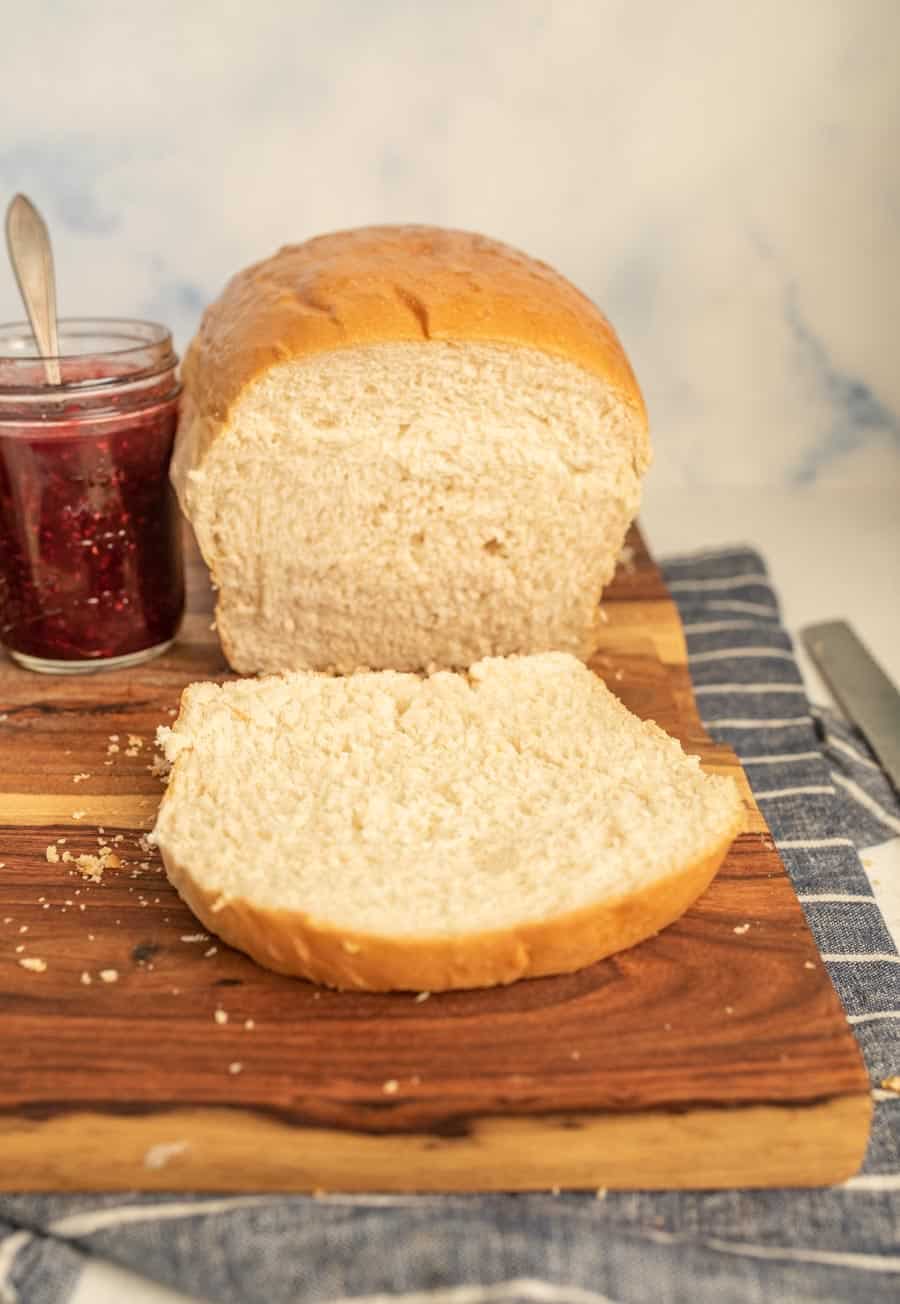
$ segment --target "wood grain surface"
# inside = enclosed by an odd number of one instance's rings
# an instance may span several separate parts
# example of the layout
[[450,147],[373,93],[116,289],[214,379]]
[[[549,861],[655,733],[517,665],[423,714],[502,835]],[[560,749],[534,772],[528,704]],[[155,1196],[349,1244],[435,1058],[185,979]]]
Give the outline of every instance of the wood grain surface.
[[[654,939],[574,975],[522,982],[509,988],[429,996],[335,993],[264,971],[203,931],[175,893],[140,835],[152,825],[162,786],[152,769],[154,729],[171,718],[187,682],[228,676],[211,622],[212,601],[204,567],[191,550],[188,617],[173,651],[143,668],[70,679],[39,676],[0,664],[0,1189],[460,1190],[566,1187],[670,1188],[832,1183],[852,1175],[863,1157],[872,1105],[865,1068],[787,877],[733,754],[708,741],[694,708],[680,622],[657,569],[634,530],[628,554],[603,602],[603,641],[593,664],[630,708],[676,734],[711,769],[736,775],[745,797],[749,822],[710,889],[686,916]],[[94,882],[63,855],[95,857],[102,839],[122,862]]]

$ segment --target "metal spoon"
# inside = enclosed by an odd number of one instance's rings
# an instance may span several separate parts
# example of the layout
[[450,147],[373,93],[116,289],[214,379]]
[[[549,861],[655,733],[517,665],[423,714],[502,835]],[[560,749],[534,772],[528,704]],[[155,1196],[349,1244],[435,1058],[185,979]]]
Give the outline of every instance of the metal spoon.
[[56,293],[52,251],[47,227],[40,213],[27,197],[18,193],[10,202],[6,215],[6,239],[9,255],[39,353],[43,360],[47,383],[59,386],[61,379],[58,357],[59,349],[57,331]]

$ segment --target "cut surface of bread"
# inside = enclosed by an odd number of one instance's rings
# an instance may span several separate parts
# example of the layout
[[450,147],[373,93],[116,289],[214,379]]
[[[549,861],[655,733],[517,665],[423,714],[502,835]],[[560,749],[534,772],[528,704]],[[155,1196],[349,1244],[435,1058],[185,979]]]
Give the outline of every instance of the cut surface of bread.
[[230,663],[242,673],[302,668],[352,671],[362,666],[414,671],[427,665],[466,666],[487,655],[559,649],[586,656],[593,650],[597,604],[638,506],[641,459],[633,411],[595,377],[536,351],[495,346],[409,343],[364,347],[280,364],[253,383],[235,406],[230,424],[187,483],[185,499],[199,543],[218,587],[217,628]]
[[162,733],[172,773],[154,833],[170,879],[205,925],[267,967],[339,987],[430,990],[487,985],[578,968],[648,937],[682,913],[706,887],[741,824],[740,799],[732,780],[708,775],[661,729],[632,715],[591,671],[566,653],[482,660],[467,675],[439,672],[426,678],[387,671],[336,678],[311,673],[188,687],[175,725]]
[[587,657],[595,645],[597,603],[637,509],[649,452],[645,408],[621,346],[602,314],[552,269],[481,236],[422,228],[375,228],[327,236],[287,250],[237,276],[206,315],[184,366],[185,396],[171,475],[218,589],[217,626],[230,665],[242,673],[300,669],[465,667],[486,656],[559,649]]

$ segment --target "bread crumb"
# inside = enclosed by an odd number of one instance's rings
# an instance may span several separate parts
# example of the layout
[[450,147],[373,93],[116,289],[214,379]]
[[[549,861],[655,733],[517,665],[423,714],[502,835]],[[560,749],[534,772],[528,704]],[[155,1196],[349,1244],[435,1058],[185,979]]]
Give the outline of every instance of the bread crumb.
[[734,1008],[727,1004],[724,1008],[726,1014],[730,1015],[734,1013]]
[[28,957],[19,960],[18,962],[21,967],[32,972],[42,973],[46,971],[47,965],[46,960],[36,957]]
[[129,757],[137,757],[139,753],[139,748],[132,746],[130,746],[125,749],[125,755]]
[[209,939],[209,935],[205,933],[199,933],[195,934],[183,935],[179,939],[184,943],[196,943],[210,940]]
[[20,944],[15,947],[15,953],[20,954],[25,951],[26,947],[25,944]]
[[77,810],[72,812],[71,816],[74,820],[79,821],[85,817],[87,813],[85,810]]
[[900,1075],[895,1074],[883,1079],[880,1084],[881,1088],[890,1092],[900,1095]]
[[100,970],[99,975],[102,982],[107,983],[114,983],[118,981],[119,975],[117,970],[112,968]]
[[570,1052],[570,1058],[574,1061],[580,1060],[581,1056],[581,1052],[578,1050],[574,1050]]
[[234,1061],[229,1064],[228,1069],[229,1074],[234,1075],[240,1074],[244,1068],[242,1062]]
[[617,669],[614,674],[614,679],[617,681],[622,681],[624,678],[624,671],[621,669]]
[[59,852],[55,844],[50,843],[46,848],[45,853],[46,860],[50,863],[58,863],[60,859]]
[[133,734],[128,734],[128,742],[129,746],[140,748],[143,746],[143,739],[141,736]]
[[121,868],[122,864],[119,856],[104,845],[97,856],[86,853],[73,857],[66,851],[63,856],[63,860],[75,864],[83,876],[95,882],[100,882],[105,870]]
[[429,999],[431,994],[430,991],[425,990],[418,993],[414,998],[414,1003],[422,1003]]
[[217,1008],[214,1013],[214,1020],[219,1025],[224,1025],[228,1023],[229,1017],[227,1011],[221,1008]]
[[249,1018],[244,1021],[244,1025],[243,1025],[246,1030],[252,1030],[256,1027],[255,1022],[252,1018]]
[[19,926],[19,934],[23,934],[27,932],[29,927],[26,923]]
[[56,839],[57,845],[63,845],[68,841],[67,837],[60,837]]
[[87,971],[82,971],[81,975],[80,980],[83,985],[91,985],[92,981],[91,974]]
[[595,1190],[595,1198],[599,1200],[604,1200],[607,1196],[607,1188],[600,1187]]
[[745,924],[738,925],[733,928],[733,931],[735,934],[742,935],[749,931],[750,925],[749,923],[743,923]]
[[117,733],[113,734],[110,734],[108,737],[111,742],[118,742],[120,737]]
[[212,913],[220,913],[228,904],[229,899],[223,895],[219,895],[210,907]]
[[112,755],[120,751],[119,743],[111,742],[107,747],[106,751],[108,756]]
[[190,1149],[190,1142],[182,1141],[158,1143],[148,1148],[144,1156],[144,1166],[149,1169],[157,1170],[163,1168],[173,1159]]
[[342,949],[349,954],[358,954],[361,948],[360,948],[359,944],[345,938],[342,943]]
[[599,610],[599,617],[602,623],[609,623],[609,619],[608,615],[605,610],[601,607]]
[[87,772],[82,772],[77,774],[73,775],[72,781],[76,784],[86,780],[92,776]]
[[815,969],[816,967],[815,962],[808,960],[804,962],[804,968],[810,970]]
[[395,1079],[387,1079],[382,1085],[382,1093],[391,1095],[397,1093],[399,1089],[399,1081]]
[[217,946],[210,946],[204,953],[204,958],[209,958],[217,954],[218,950]]

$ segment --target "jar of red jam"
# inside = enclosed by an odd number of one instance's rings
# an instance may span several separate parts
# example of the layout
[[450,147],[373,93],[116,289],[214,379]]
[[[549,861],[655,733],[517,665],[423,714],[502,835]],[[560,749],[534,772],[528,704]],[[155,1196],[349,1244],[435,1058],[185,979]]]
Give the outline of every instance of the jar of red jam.
[[179,515],[168,474],[176,426],[179,387],[170,332],[158,325],[136,321],[71,319],[59,322],[60,385],[49,384],[27,325],[0,326],[0,640],[17,663],[37,672],[72,673],[131,666],[162,653],[175,637],[183,611],[184,587]]

